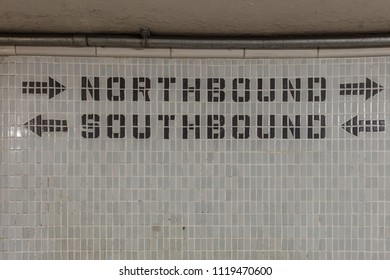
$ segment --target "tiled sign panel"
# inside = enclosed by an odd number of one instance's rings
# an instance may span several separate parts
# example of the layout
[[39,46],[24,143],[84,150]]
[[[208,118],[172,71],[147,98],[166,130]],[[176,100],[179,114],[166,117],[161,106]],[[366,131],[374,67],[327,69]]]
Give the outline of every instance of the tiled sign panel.
[[265,60],[161,59],[101,58],[9,57],[0,59],[0,127],[1,131],[0,204],[0,259],[390,259],[390,100],[389,89],[390,58]]

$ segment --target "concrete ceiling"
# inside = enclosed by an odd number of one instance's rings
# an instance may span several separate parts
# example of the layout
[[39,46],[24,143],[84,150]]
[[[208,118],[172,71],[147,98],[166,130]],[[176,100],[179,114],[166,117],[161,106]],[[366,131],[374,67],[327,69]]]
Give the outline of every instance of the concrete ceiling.
[[390,31],[390,5],[388,0],[233,0],[77,0],[0,0],[0,32],[5,33],[13,32],[28,33],[138,33],[140,27],[146,27],[150,29],[153,35],[247,35],[262,36],[266,35],[348,33],[378,33]]

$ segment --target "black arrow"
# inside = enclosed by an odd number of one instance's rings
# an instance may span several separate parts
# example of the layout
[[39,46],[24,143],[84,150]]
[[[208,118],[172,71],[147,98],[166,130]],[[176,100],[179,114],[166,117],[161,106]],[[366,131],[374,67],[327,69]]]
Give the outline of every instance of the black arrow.
[[340,95],[364,95],[366,96],[366,100],[374,96],[378,93],[383,90],[383,87],[375,82],[370,80],[369,78],[366,78],[366,82],[360,83],[354,83],[340,84]]
[[66,87],[57,81],[50,77],[48,82],[23,81],[22,84],[22,93],[25,94],[48,94],[50,100],[52,98],[63,91],[66,90]]
[[24,126],[28,127],[31,131],[35,133],[39,136],[41,137],[43,132],[66,132],[68,131],[67,122],[66,120],[52,120],[54,119],[44,120],[42,119],[42,115],[38,115],[38,116],[25,123]]
[[358,136],[359,131],[360,132],[380,132],[385,131],[385,120],[358,120],[358,116],[356,116],[351,119],[346,122],[346,123],[342,124],[342,128],[344,129],[351,134]]

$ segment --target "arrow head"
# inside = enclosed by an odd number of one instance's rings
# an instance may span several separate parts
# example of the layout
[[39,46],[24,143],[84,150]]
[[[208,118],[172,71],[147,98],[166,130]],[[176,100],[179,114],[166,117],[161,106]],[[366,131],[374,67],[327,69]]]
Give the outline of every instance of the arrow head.
[[48,87],[49,92],[48,94],[50,99],[62,92],[66,90],[66,87],[57,81],[50,77],[49,78],[49,89]]
[[371,97],[375,96],[377,94],[384,89],[383,88],[383,87],[375,82],[376,81],[373,81],[368,78],[366,78],[366,100],[367,100]]
[[343,124],[340,126],[349,133],[355,135],[353,136],[358,136],[359,129],[358,125],[358,116],[356,116],[354,117]]
[[39,136],[40,138],[42,135],[42,117],[43,116],[39,115],[38,116],[25,123],[24,126],[28,128],[33,132]]

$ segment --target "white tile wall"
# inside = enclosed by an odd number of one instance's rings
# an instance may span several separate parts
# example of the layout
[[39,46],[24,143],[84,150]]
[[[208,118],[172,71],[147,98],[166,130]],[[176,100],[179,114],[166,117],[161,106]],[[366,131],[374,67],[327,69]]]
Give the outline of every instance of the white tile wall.
[[[390,173],[389,92],[390,58],[321,59],[193,59],[59,57],[3,57],[0,65],[0,259],[390,259],[390,194],[388,177]],[[341,88],[357,86],[353,91]],[[199,101],[195,94],[199,87]],[[187,87],[188,99],[184,98]]]

